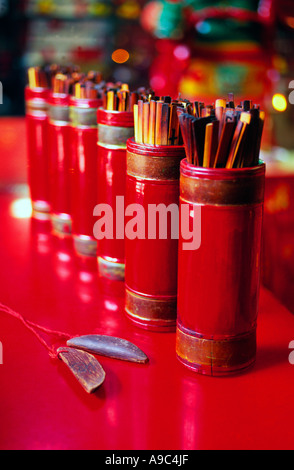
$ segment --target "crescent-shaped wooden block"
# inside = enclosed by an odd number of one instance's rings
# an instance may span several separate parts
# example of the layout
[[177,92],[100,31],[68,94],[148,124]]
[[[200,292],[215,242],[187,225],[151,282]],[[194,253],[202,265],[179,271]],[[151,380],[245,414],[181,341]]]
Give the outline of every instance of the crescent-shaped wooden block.
[[73,338],[67,341],[67,346],[73,347],[87,351],[91,353],[105,356],[121,360],[144,364],[148,362],[148,358],[144,352],[131,342],[120,338],[104,335],[86,335]]
[[92,393],[97,390],[104,381],[105,377],[105,372],[100,364],[95,357],[87,352],[78,350],[77,349],[61,347],[57,350],[58,356],[68,367],[76,378],[87,392],[88,393]]

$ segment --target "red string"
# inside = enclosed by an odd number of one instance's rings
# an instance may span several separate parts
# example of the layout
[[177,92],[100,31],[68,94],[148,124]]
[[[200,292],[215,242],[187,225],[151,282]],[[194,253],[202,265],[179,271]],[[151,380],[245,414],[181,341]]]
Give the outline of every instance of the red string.
[[61,340],[67,340],[73,337],[66,333],[54,330],[49,329],[32,322],[26,319],[19,313],[13,310],[9,307],[1,303],[0,304],[0,311],[8,314],[16,318],[22,322],[26,328],[27,328],[32,332],[48,351],[50,356],[54,359],[58,358],[58,354],[55,347],[47,342],[36,330],[42,331],[47,334],[57,336]]

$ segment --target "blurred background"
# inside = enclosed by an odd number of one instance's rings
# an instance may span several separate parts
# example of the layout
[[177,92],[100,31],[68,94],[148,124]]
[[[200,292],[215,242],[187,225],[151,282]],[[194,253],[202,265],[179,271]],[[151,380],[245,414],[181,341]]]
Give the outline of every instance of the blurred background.
[[[13,115],[23,114],[24,110],[23,88],[26,82],[26,69],[30,66],[51,63],[65,64],[72,63],[80,65],[83,70],[89,70],[93,69],[102,71],[105,77],[134,83],[139,82],[143,77],[144,82],[149,81],[146,72],[150,65],[150,61],[153,54],[153,38],[142,30],[139,23],[141,11],[144,2],[140,0],[117,1],[107,0],[98,1],[88,0],[0,0],[0,79],[3,85],[4,95],[3,104],[0,110],[0,114]],[[115,63],[112,59],[112,53],[118,48],[126,50],[130,53],[127,65]]]
[[288,131],[294,108],[289,105],[289,84],[294,78],[293,46],[294,42],[294,0],[161,0],[157,1],[131,0],[0,0],[0,77],[3,87],[3,103],[0,108],[0,115],[22,115],[24,111],[23,91],[26,81],[26,69],[30,66],[48,63],[72,63],[80,65],[83,70],[100,69],[106,79],[129,82],[132,86],[145,86],[150,83],[158,94],[176,95],[180,91],[185,98],[201,97],[204,102],[226,95],[229,89],[239,98],[249,98],[265,107],[271,115],[277,130],[271,142],[289,148],[294,147],[294,134]]
[[10,158],[0,159],[0,185],[7,181],[22,182],[26,180],[24,113],[24,91],[27,67],[49,63],[77,64],[85,71],[92,69],[100,70],[106,80],[127,82],[132,87],[151,85],[157,94],[175,97],[180,93],[185,98],[209,102],[233,92],[237,99],[251,99],[265,110],[267,116],[262,148],[262,156],[268,164],[265,212],[265,245],[263,280],[294,313],[294,131],[294,0],[120,0],[0,0],[0,93],[0,153],[9,152]]

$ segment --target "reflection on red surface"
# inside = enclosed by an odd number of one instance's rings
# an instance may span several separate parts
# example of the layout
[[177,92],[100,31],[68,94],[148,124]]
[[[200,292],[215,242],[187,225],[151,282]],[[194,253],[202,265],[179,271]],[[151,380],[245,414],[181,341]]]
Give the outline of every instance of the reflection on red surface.
[[181,381],[180,388],[180,392],[182,397],[181,406],[181,416],[182,424],[181,422],[182,432],[181,438],[182,444],[181,443],[182,448],[193,449],[199,448],[199,436],[200,432],[199,425],[199,416],[201,413],[201,409],[202,403],[201,396],[199,393],[199,388],[197,384],[193,378],[186,377]]
[[52,256],[54,260],[54,263],[56,274],[60,280],[66,280],[70,278],[73,274],[74,264],[74,256],[72,238],[70,237],[65,237],[57,236],[52,234],[53,245]]
[[118,309],[118,305],[112,300],[108,300],[106,299],[104,303],[106,309],[112,312],[116,312]]
[[93,300],[94,294],[97,289],[96,262],[95,265],[91,267],[92,266],[86,266],[80,267],[78,273],[78,277],[76,285],[78,295],[80,299],[83,303],[91,303]]
[[51,229],[51,222],[48,220],[39,220],[35,218],[30,219],[31,237],[32,248],[39,254],[50,254],[52,246]]
[[16,199],[11,203],[10,208],[10,212],[12,217],[17,218],[30,218],[32,214],[32,208],[31,199],[29,198],[18,198],[20,199]]

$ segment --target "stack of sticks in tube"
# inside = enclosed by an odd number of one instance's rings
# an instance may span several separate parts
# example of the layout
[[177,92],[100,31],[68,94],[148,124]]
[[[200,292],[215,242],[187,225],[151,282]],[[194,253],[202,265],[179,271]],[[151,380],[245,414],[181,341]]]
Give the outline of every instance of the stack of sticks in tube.
[[68,94],[78,99],[94,99],[99,98],[103,100],[103,108],[110,111],[133,112],[134,106],[140,99],[145,101],[152,98],[154,91],[141,87],[134,91],[130,91],[128,84],[119,82],[115,83],[103,81],[101,72],[92,70],[86,73],[81,72],[78,66],[61,66],[55,65],[40,67],[30,67],[28,70],[28,84],[30,88],[43,88],[50,89],[53,93]]
[[78,99],[100,99],[102,96],[103,90],[105,86],[105,82],[103,82],[101,72],[91,71],[86,74],[82,74],[76,73],[70,77],[72,81],[72,87],[69,93]]
[[140,143],[154,145],[182,145],[183,143],[179,124],[178,113],[187,111],[187,107],[190,103],[189,101],[180,99],[176,100],[172,100],[169,96],[160,97],[152,96],[145,100],[139,100],[137,104],[134,107],[135,136],[135,142]]
[[205,106],[204,103],[196,102],[189,104],[185,111],[178,109],[178,116],[187,158],[188,162],[196,166],[200,166],[208,168],[228,168],[226,169],[249,167],[255,166],[259,164],[259,156],[262,136],[264,125],[265,113],[261,111],[258,105],[253,105],[250,100],[245,100],[235,107],[234,96],[229,93],[228,100],[218,99],[213,105]]
[[154,93],[152,90],[143,88],[143,87],[138,89],[134,91],[130,91],[128,84],[124,83],[117,83],[115,84],[108,84],[107,88],[103,90],[102,96],[104,109],[110,111],[129,112],[133,113],[134,107],[138,102],[140,100],[146,100],[151,99]]
[[30,67],[28,70],[28,86],[33,89],[36,88],[43,88],[51,90],[54,93],[71,95],[79,99],[92,99],[101,98],[106,85],[103,81],[101,72],[92,70],[87,73],[81,73],[79,66],[61,66],[54,64],[53,65],[41,67]]
[[54,74],[53,70],[51,69],[47,72],[44,68],[38,67],[30,67],[27,72],[28,78],[28,86],[32,89],[38,88],[42,88],[46,89],[50,87],[51,85],[51,81]]
[[214,103],[209,105],[197,101],[193,102],[184,99],[172,100],[169,96],[159,97],[150,96],[139,101],[134,107],[135,135],[135,142],[152,145],[184,145],[188,162],[196,166],[201,166],[209,168],[240,168],[258,165],[261,142],[264,124],[265,113],[261,111],[258,105],[253,105],[250,100],[246,100],[235,106],[234,95],[230,93],[227,100],[219,99]]
[[61,66],[56,64],[46,66],[40,67],[41,66],[30,67],[27,72],[28,78],[28,86],[33,89],[36,88],[53,89],[56,93],[61,93],[63,88],[69,87],[67,88],[71,90],[70,86],[81,77],[81,76],[79,67],[74,65],[65,66]]
[[150,145],[184,145],[187,159],[189,163],[197,166],[209,168],[237,168],[250,167],[258,165],[265,115],[258,105],[254,105],[250,100],[245,100],[236,106],[233,94],[229,94],[227,99],[218,99],[213,104],[207,105],[199,101],[192,102],[181,98],[174,100],[169,96],[157,97],[151,89],[141,88],[131,92],[127,83],[106,83],[102,78],[102,73],[95,71],[81,72],[77,65],[61,66],[53,64],[48,66],[40,67],[32,67],[28,69],[28,85],[32,88],[45,88],[57,93],[71,95],[78,99],[102,99],[104,110],[134,113],[135,142]]

